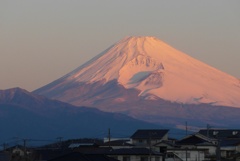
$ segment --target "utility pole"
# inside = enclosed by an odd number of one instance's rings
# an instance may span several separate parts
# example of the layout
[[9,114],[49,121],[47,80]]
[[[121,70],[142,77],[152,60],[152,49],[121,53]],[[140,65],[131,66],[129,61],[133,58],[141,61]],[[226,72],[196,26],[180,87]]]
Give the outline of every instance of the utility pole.
[[[186,120],[186,137],[188,134],[188,125]],[[186,147],[186,161],[188,160],[187,157],[188,157],[187,153],[188,155],[187,149]]]
[[63,137],[58,137],[55,139],[59,140],[60,145],[59,143],[59,145],[62,149],[62,141]]
[[216,161],[220,161],[221,159],[221,154],[220,141],[219,137],[217,136],[218,143],[217,143],[216,156],[217,154],[216,159]]
[[108,138],[109,148],[110,146],[111,134],[110,129],[109,127],[108,132]]
[[27,139],[23,139],[24,152],[24,157],[26,157],[26,152],[27,150],[26,149]]
[[25,150],[26,146],[27,139],[23,139],[24,144],[24,148]]
[[59,137],[57,138],[61,144],[63,137]]
[[188,129],[187,120],[186,123],[186,137],[188,134]]
[[207,124],[207,136],[209,139],[209,134],[210,126],[211,125]]
[[188,160],[187,157],[188,157],[187,153],[188,155],[187,149],[186,147],[186,161]]
[[152,145],[151,147],[152,134],[153,133],[149,132],[149,161],[151,161],[152,153]]
[[3,146],[4,152],[7,148],[7,144],[5,143],[3,143]]

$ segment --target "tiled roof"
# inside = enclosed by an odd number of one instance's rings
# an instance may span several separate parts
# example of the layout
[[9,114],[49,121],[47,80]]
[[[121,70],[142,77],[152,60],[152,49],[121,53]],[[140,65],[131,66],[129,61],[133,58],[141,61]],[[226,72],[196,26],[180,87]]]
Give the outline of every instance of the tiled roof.
[[85,154],[105,154],[109,153],[110,150],[111,152],[112,148],[110,147],[105,147],[95,148],[91,148],[81,147],[83,148],[79,148],[75,150],[75,151]]
[[212,129],[206,130],[208,129],[202,129],[204,130],[200,130],[199,133],[203,135],[208,136],[211,138],[240,138],[240,130],[238,129]]
[[150,129],[148,130],[138,130],[130,137],[133,139],[150,139],[148,138],[155,139],[161,139],[167,134],[169,130],[163,129]]
[[68,148],[76,148],[84,146],[96,146],[96,144],[94,143],[73,143],[69,145]]
[[0,161],[8,161],[12,158],[11,157],[10,153],[2,152],[0,152]]
[[78,152],[75,152],[65,155],[49,160],[50,161],[116,161],[118,160],[105,156],[107,155],[98,154],[92,155],[94,154],[82,154]]
[[82,145],[81,146],[85,145],[85,146],[89,145],[88,146],[92,145],[95,146],[101,145],[103,144],[103,140],[97,139],[85,138],[81,138],[83,139],[73,139],[60,142],[58,142],[51,144],[40,147],[43,148],[56,148],[61,149],[65,148],[65,149],[69,148],[70,144],[72,146]]
[[167,146],[174,147],[179,147],[179,146],[172,142],[167,140],[162,140],[162,141],[155,144],[152,146],[158,146],[162,144],[169,145]]
[[154,152],[150,150],[147,148],[122,148],[118,149],[106,148],[93,148],[91,149],[78,149],[77,152],[79,152],[83,154],[97,154],[114,155],[149,155],[150,153],[153,154],[157,155],[161,155],[161,153]]
[[194,135],[191,136],[186,138],[185,138],[177,142],[178,145],[194,145],[204,143],[207,141],[203,139]]
[[41,149],[39,150],[37,149],[35,150],[36,154],[40,156],[42,160],[48,160],[64,155],[71,153],[73,151],[67,150],[57,150],[45,149]]
[[110,151],[108,155],[150,155],[148,154],[157,155],[161,155],[163,154],[153,151],[149,150],[151,149],[145,148],[123,148],[119,149],[115,149],[111,151]]
[[225,145],[225,147],[228,146],[236,146],[240,144],[240,138],[232,138],[230,139],[224,139],[220,140],[220,146],[224,147]]
[[113,140],[115,141],[106,142],[101,146],[134,146],[131,144],[126,142],[130,140]]

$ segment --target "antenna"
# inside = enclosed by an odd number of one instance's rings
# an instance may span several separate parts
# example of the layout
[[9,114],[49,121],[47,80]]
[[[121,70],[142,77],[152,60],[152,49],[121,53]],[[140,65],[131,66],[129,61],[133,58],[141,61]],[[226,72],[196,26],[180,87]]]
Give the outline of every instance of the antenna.
[[5,151],[7,148],[7,144],[5,143],[3,143],[3,150]]
[[186,137],[188,134],[188,125],[186,120]]
[[152,139],[152,132],[150,130],[149,135],[149,160],[151,161],[152,153],[152,147],[151,143]]
[[209,137],[209,134],[210,126],[211,125],[207,124],[207,137]]
[[25,156],[27,151],[26,146],[28,139],[23,139],[24,152],[24,154]]
[[110,138],[111,140],[110,136],[111,138],[110,127],[108,130],[108,136],[109,148],[110,146]]
[[55,139],[59,140],[59,144],[58,147],[59,145],[62,149],[62,141],[63,137],[58,137]]

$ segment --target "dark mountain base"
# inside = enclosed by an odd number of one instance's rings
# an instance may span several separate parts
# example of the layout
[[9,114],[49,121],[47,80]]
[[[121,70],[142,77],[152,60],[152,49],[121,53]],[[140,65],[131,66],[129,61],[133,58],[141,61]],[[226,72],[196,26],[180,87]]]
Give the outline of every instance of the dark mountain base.
[[0,125],[1,129],[0,136],[0,143],[16,138],[23,139],[55,139],[58,137],[63,137],[64,139],[71,138],[80,138],[84,137],[91,138],[102,138],[108,136],[108,130],[110,127],[111,131],[112,137],[129,137],[136,129],[151,128],[161,128],[160,126],[142,121],[137,120],[123,114],[103,112],[93,108],[81,107],[76,107],[72,105],[58,101],[51,100],[41,96],[36,95],[18,88],[2,91],[0,91]]
[[[210,104],[202,104],[198,105],[190,104],[182,104],[174,103],[167,101],[163,100],[152,95],[148,95],[144,97],[138,97],[139,91],[132,89],[126,89],[115,81],[112,81],[105,84],[102,82],[98,82],[91,84],[80,83],[72,82],[71,86],[62,84],[62,86],[55,88],[49,92],[43,89],[35,91],[35,93],[41,94],[51,98],[56,99],[76,105],[81,105],[95,107],[103,111],[110,112],[120,112],[129,116],[145,121],[152,123],[157,123],[158,125],[170,127],[176,127],[181,129],[185,128],[185,123],[188,122],[188,125],[192,127],[192,130],[195,130],[199,128],[205,128],[209,123],[212,127],[233,128],[239,128],[240,114],[240,109],[238,108],[227,107],[217,106],[213,106]],[[154,98],[154,100],[149,100],[148,97]]]

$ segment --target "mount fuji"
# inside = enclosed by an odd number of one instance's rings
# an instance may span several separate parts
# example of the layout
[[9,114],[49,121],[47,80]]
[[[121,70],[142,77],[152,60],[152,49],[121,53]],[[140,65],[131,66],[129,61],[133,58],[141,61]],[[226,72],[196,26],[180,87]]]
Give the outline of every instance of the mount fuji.
[[[239,79],[218,70],[187,55],[177,50],[160,40],[154,37],[126,37],[110,47],[92,59],[71,72],[47,85],[34,91],[35,93],[66,102],[79,106],[87,106],[96,107],[103,111],[114,112],[120,112],[142,120],[162,124],[168,124],[180,127],[186,121],[191,121],[193,126],[211,124],[215,126],[223,126],[225,127],[237,125],[235,121],[240,120],[238,117],[240,113],[240,83]],[[228,120],[223,122],[223,118]]]

